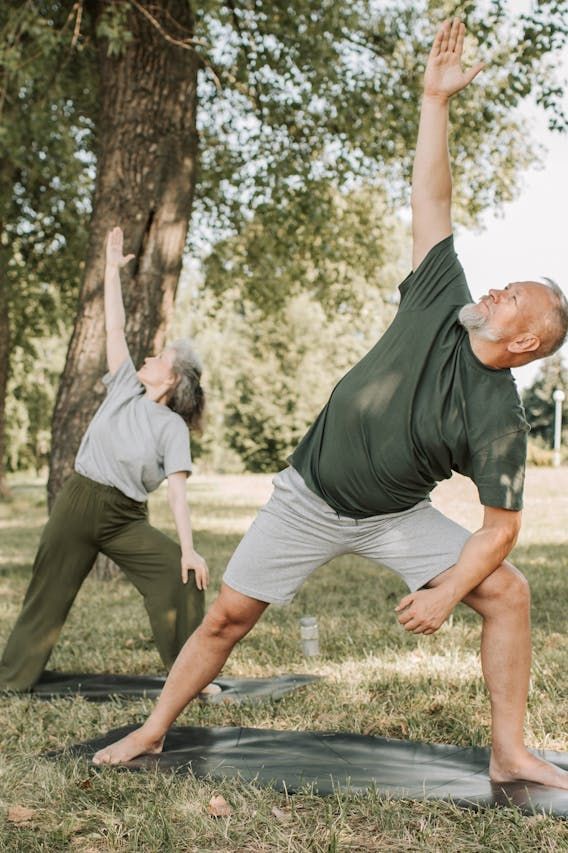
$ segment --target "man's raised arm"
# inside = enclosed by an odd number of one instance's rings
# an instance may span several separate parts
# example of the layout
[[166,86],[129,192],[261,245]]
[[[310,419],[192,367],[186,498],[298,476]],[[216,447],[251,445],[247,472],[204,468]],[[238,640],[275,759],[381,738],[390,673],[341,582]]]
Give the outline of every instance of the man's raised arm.
[[483,68],[483,63],[478,63],[467,72],[462,70],[461,61],[466,27],[457,18],[452,21],[447,20],[439,27],[426,67],[418,137],[412,179],[413,269],[417,267],[434,245],[451,234],[451,202],[452,186],[448,144],[448,118],[450,97],[468,85]]

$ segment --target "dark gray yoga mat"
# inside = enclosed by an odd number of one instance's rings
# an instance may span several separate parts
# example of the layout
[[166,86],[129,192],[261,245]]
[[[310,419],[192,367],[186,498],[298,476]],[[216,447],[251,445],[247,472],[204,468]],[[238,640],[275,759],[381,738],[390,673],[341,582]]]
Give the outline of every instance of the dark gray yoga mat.
[[[282,731],[237,727],[174,727],[168,733],[162,754],[155,756],[142,756],[121,766],[130,770],[158,769],[193,774],[197,777],[224,778],[237,776],[246,781],[292,793],[309,784],[322,796],[338,790],[361,792],[375,786],[380,793],[398,798],[450,800],[462,807],[515,805],[526,814],[547,813],[564,818],[568,817],[568,792],[529,783],[492,784],[488,777],[489,749],[422,743],[345,733]],[[104,736],[69,748],[50,756],[78,755],[90,758],[94,752],[123,736],[135,727],[129,726],[110,732]],[[539,750],[538,755],[568,770],[568,754]]]
[[[40,680],[32,689],[31,693],[39,698],[50,699],[67,696],[81,696],[90,701],[105,701],[111,698],[156,698],[162,690],[165,680],[165,676],[135,676],[104,674],[68,673],[45,671]],[[318,676],[289,674],[268,678],[247,678],[241,679],[220,677],[214,680],[221,688],[221,692],[203,697],[202,701],[209,703],[238,703],[268,699],[277,699],[289,692],[317,680]]]

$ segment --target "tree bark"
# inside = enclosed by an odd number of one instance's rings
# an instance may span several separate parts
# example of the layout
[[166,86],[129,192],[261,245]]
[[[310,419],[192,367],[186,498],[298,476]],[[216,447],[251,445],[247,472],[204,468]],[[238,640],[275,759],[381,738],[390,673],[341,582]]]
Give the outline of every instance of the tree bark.
[[[135,6],[129,5],[128,26],[133,38],[119,56],[108,56],[106,41],[98,38],[100,109],[97,121],[99,143],[97,175],[86,265],[79,301],[78,311],[54,408],[48,494],[50,508],[61,485],[71,472],[80,440],[105,393],[100,379],[106,370],[103,293],[104,243],[106,232],[119,223],[125,230],[125,252],[134,252],[137,258],[121,272],[126,318],[126,335],[135,365],[145,355],[162,347],[174,303],[196,180],[197,142],[196,118],[198,58],[194,51],[174,45]],[[166,0],[160,4],[138,3],[159,20],[162,28],[177,38],[193,34],[193,19],[187,0]],[[87,4],[95,25],[104,4],[92,0]]]
[[11,331],[9,310],[8,285],[6,272],[7,258],[7,253],[0,245],[0,499],[7,499],[12,495],[6,478],[6,401],[10,367],[11,337]]

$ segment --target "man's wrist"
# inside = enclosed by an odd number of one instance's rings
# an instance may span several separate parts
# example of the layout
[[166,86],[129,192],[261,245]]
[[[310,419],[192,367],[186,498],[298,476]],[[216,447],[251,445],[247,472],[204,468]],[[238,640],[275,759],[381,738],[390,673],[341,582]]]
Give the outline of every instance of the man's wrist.
[[423,103],[432,104],[445,108],[448,106],[450,100],[449,96],[439,93],[433,93],[425,91],[423,92],[422,101]]
[[452,576],[448,576],[439,586],[435,587],[436,590],[443,593],[452,607],[452,609],[458,604],[467,593],[467,590],[461,590],[456,578]]

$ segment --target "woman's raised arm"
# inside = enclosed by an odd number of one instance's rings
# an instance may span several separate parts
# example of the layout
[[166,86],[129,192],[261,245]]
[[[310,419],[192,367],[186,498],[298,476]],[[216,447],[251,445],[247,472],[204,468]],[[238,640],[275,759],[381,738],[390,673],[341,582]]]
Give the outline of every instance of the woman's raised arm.
[[106,259],[104,281],[104,299],[106,342],[107,362],[110,373],[114,374],[127,358],[129,354],[125,336],[125,315],[122,297],[119,270],[135,257],[132,253],[123,257],[123,233],[121,227],[115,227],[108,233],[106,243]]

